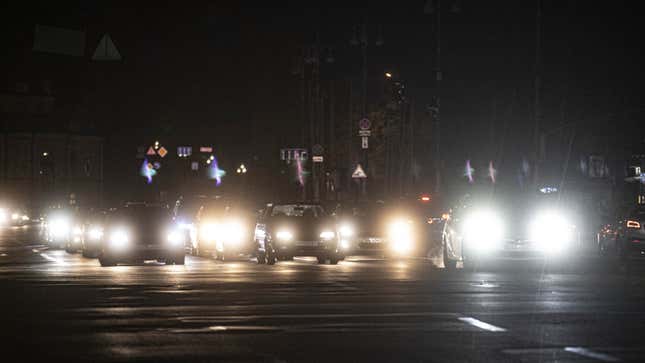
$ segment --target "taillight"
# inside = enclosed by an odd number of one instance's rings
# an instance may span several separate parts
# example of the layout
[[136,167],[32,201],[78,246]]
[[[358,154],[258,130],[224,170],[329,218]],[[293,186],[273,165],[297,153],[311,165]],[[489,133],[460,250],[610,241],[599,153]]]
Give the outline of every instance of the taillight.
[[641,227],[641,226],[640,222],[631,220],[628,220],[626,226],[627,224],[627,228],[636,229],[640,229]]

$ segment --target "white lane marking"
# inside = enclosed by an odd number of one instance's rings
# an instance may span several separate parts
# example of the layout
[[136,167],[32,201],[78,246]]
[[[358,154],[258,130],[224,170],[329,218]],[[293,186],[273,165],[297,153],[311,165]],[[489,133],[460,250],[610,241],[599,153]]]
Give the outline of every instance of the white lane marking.
[[48,260],[48,261],[63,265],[65,264],[65,262],[61,260],[51,256],[46,253],[40,253],[40,256]]
[[507,329],[490,324],[479,320],[472,317],[459,317],[458,320],[479,328],[485,330],[493,332],[503,332],[507,331]]
[[8,255],[6,253],[2,253],[1,252],[0,257],[5,257]]
[[193,323],[198,322],[208,322],[226,320],[236,320],[243,319],[248,320],[265,318],[280,319],[297,319],[320,318],[357,318],[380,317],[455,317],[456,314],[452,313],[430,312],[419,312],[417,313],[359,313],[355,314],[351,313],[313,314],[292,314],[244,315],[230,316],[198,316],[184,317],[180,318],[180,321]]
[[564,351],[586,357],[598,360],[605,362],[616,362],[620,361],[620,359],[607,354],[596,352],[592,350],[581,347],[564,347]]

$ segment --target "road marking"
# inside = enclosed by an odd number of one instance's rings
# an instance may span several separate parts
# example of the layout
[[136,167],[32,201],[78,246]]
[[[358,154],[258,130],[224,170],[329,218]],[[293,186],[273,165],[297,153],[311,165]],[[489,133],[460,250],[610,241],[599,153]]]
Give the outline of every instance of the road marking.
[[586,357],[606,362],[617,362],[621,360],[608,354],[596,352],[592,350],[581,347],[564,347],[564,351]]
[[471,317],[459,317],[458,320],[479,328],[485,330],[487,330],[493,332],[505,332],[508,330],[507,329],[490,324]]
[[8,255],[6,253],[2,253],[1,252],[0,257],[5,257]]
[[40,256],[46,259],[51,262],[64,265],[66,263],[61,260],[51,256],[46,253],[40,253]]

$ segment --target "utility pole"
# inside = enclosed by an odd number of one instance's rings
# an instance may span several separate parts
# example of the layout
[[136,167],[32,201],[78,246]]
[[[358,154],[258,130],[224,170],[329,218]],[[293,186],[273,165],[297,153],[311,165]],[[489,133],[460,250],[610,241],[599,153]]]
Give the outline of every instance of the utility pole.
[[535,63],[534,98],[534,144],[535,160],[533,174],[533,183],[537,186],[539,179],[540,168],[544,151],[541,133],[541,101],[540,97],[541,85],[541,6],[541,0],[537,0],[536,23],[536,38]]

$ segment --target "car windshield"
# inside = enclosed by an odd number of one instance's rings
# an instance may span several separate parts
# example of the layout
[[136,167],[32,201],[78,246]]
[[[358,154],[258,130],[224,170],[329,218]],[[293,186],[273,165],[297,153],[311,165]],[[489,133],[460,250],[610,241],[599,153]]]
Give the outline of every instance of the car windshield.
[[110,215],[109,219],[111,223],[126,223],[133,225],[144,225],[146,226],[169,222],[170,216],[170,211],[166,207],[148,206],[129,206],[117,210]]
[[272,208],[270,217],[298,217],[321,218],[325,216],[324,210],[321,206],[315,205],[288,204],[286,205],[276,205]]

